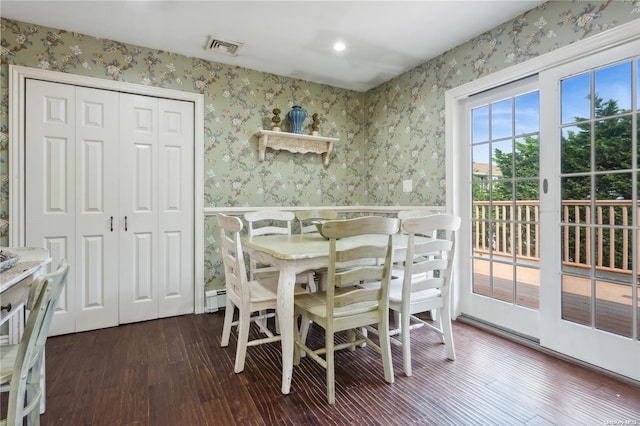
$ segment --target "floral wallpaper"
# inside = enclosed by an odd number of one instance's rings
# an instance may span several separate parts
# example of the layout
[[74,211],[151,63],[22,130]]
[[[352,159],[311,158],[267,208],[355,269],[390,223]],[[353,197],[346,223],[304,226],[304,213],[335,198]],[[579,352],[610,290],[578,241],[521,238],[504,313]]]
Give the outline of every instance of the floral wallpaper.
[[[13,64],[100,78],[200,93],[205,96],[204,207],[374,205],[445,205],[445,127],[444,94],[449,89],[630,21],[640,19],[640,0],[604,1],[550,1],[443,54],[365,93],[356,92],[118,42],[12,20],[0,18],[0,245],[8,245],[9,206],[8,145],[9,123],[8,98],[8,65]],[[292,154],[286,151],[268,151],[264,162],[258,162],[256,129],[270,128],[273,108],[282,109],[282,118],[293,105],[302,105],[308,115],[319,113],[321,135],[340,138],[328,168],[324,167],[318,154]],[[205,222],[205,277],[207,288],[222,288],[220,260],[217,254],[215,217],[206,217]],[[401,189],[404,179],[413,179],[414,192],[403,193]],[[307,118],[302,131],[310,133],[311,119]],[[283,119],[284,131],[289,124]]]

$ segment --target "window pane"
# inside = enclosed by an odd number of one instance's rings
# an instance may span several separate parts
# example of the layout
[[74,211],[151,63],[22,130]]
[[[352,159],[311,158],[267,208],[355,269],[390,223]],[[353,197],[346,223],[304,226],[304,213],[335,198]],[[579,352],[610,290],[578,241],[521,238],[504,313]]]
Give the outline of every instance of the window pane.
[[533,268],[520,266],[516,266],[516,304],[530,308],[539,309],[539,286],[540,278],[539,280],[540,270]]
[[562,268],[563,272],[567,272],[579,275],[589,275],[590,269],[592,263],[591,256],[591,228],[583,226],[562,226]]
[[562,124],[573,123],[571,122],[582,121],[591,117],[590,84],[590,74],[586,73],[561,81],[561,120]]
[[604,171],[628,169],[632,169],[632,125],[631,116],[596,121],[595,126],[595,167],[597,171]]
[[514,304],[514,266],[511,264],[497,262],[493,262],[493,298]]
[[473,260],[473,293],[491,297],[490,278],[490,273],[491,263],[487,260],[477,259],[477,258]]
[[527,178],[538,177],[540,164],[539,163],[539,140],[538,135],[515,139],[515,149],[516,177],[523,178]]
[[[590,178],[589,176],[578,176],[572,177],[562,178],[561,182],[562,188],[562,196],[563,204],[572,206],[575,205],[589,205],[591,197],[590,189],[591,185]],[[579,203],[566,204],[567,201],[579,201]]]
[[[614,65],[595,71],[595,94],[603,103],[604,108],[607,104],[610,108],[614,108],[614,103],[620,111],[631,111],[631,94],[632,96],[631,85],[632,81],[631,76],[631,61]],[[598,111],[598,100],[596,100],[596,116],[599,117],[614,115],[606,111],[601,116]]]
[[638,59],[636,63],[636,105],[636,110],[640,109],[640,105],[639,107],[640,101],[640,59]]
[[492,143],[492,170],[493,178],[506,177],[513,177],[513,148],[512,139]]
[[[474,254],[488,254],[492,245],[492,240],[489,223],[485,221],[474,221],[472,226],[473,230],[473,248]],[[476,214],[481,217],[487,213],[486,209],[481,209],[483,210],[476,209]]]
[[631,233],[629,229],[625,229],[601,226],[594,229],[595,235],[595,247],[596,277],[603,278],[613,282],[631,284],[631,270],[632,248]]
[[539,94],[538,91],[519,96],[515,98],[515,135],[534,133],[539,131]]
[[595,324],[596,328],[627,337],[632,337],[632,324],[633,312],[631,287],[627,285],[620,285],[603,281],[596,281]]
[[637,327],[638,333],[636,336],[637,339],[640,335],[640,288],[638,288],[637,291]]
[[539,227],[537,223],[528,223],[517,223],[515,233],[514,243],[515,245],[514,249],[517,256],[528,261],[538,261],[538,231]]
[[491,138],[494,140],[512,136],[512,99],[505,99],[507,100],[491,104],[491,127],[492,131]]
[[563,274],[562,281],[562,318],[566,320],[589,326],[591,325],[591,287],[590,280]]
[[561,157],[562,155],[561,170],[562,173],[577,173],[590,171],[591,157],[591,139],[590,124],[568,127],[562,129],[561,146]]
[[[633,185],[631,173],[611,173],[609,174],[596,176],[595,183],[595,189],[597,200],[601,202],[601,204],[611,205],[616,203],[611,203],[612,200],[631,200],[633,195],[632,190]],[[617,220],[615,224],[621,224]]]
[[482,107],[476,108],[472,110],[472,142],[475,143],[489,140],[489,113],[488,115],[489,109],[488,105]]

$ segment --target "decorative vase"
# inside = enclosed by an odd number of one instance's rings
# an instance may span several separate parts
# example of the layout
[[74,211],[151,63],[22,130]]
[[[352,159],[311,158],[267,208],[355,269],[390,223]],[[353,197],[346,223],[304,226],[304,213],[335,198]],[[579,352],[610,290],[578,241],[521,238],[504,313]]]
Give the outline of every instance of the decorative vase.
[[299,106],[293,106],[291,111],[288,112],[288,118],[290,122],[291,126],[291,133],[302,134],[302,124],[306,117],[306,114],[303,109]]

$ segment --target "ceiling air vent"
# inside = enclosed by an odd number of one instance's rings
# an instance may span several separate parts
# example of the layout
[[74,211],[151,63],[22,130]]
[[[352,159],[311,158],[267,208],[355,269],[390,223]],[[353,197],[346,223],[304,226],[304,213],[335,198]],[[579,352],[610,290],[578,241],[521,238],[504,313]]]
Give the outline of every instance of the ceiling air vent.
[[234,42],[222,40],[221,39],[210,36],[205,49],[213,52],[222,53],[231,56],[237,56],[237,52],[243,44],[241,43]]

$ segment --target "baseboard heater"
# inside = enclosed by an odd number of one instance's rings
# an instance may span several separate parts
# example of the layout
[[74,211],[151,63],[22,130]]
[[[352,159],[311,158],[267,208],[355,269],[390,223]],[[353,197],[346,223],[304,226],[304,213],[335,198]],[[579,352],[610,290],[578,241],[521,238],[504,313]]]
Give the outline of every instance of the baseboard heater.
[[226,303],[226,289],[221,289],[219,290],[210,290],[205,292],[206,300],[205,312],[210,313],[225,309]]

